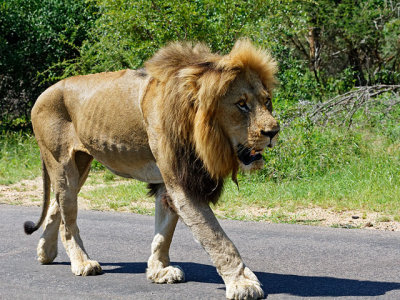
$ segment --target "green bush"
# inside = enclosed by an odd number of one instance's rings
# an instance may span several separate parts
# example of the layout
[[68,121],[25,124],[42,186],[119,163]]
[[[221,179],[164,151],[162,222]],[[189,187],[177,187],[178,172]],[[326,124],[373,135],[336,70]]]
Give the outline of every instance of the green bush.
[[379,105],[370,107],[368,117],[361,111],[354,116],[352,127],[336,125],[333,121],[324,126],[316,125],[305,117],[298,117],[287,127],[282,128],[277,146],[265,152],[266,167],[256,174],[260,181],[268,180],[280,181],[291,180],[308,180],[314,178],[320,178],[324,176],[339,173],[360,162],[373,165],[380,161],[382,170],[394,170],[396,164],[400,164],[400,105],[395,106],[390,113],[384,113]]
[[49,85],[59,79],[73,75],[140,67],[158,49],[170,41],[179,40],[204,41],[215,51],[226,53],[240,36],[249,36],[255,43],[270,49],[279,62],[280,71],[278,75],[281,84],[276,93],[277,105],[290,112],[297,102],[321,102],[339,93],[343,93],[360,84],[394,84],[400,80],[399,59],[400,55],[398,7],[391,1],[337,1],[321,0],[289,1],[195,0],[174,1],[170,0],[125,0],[119,1],[101,0],[8,0],[0,2],[0,107],[0,128],[13,129],[26,128],[29,124],[29,111],[38,95]]
[[80,53],[79,49],[95,19],[97,8],[84,0],[9,0],[0,2],[0,67],[1,71],[0,78],[0,129],[16,129],[28,126],[30,109],[38,96],[47,86],[57,80],[64,71],[65,65],[69,60],[77,58]]
[[99,0],[91,2],[96,4],[100,11],[100,16],[90,33],[89,37],[82,46],[80,59],[66,69],[65,76],[104,71],[109,71],[127,68],[138,68],[160,48],[170,41],[183,40],[203,41],[211,46],[214,51],[226,52],[240,36],[245,35],[263,15],[264,9],[263,1],[259,0],[248,2],[235,0],[221,1],[201,0],[203,1],[143,0],[139,1],[135,0],[116,1]]
[[326,128],[315,126],[308,120],[298,120],[289,127],[283,129],[280,135],[278,145],[265,153],[266,167],[259,174],[261,180],[268,179],[272,179],[276,181],[289,180],[305,179],[317,176],[322,176],[336,168],[344,168],[351,161],[360,157],[361,153],[360,145],[362,142],[362,137],[359,133],[342,128]]

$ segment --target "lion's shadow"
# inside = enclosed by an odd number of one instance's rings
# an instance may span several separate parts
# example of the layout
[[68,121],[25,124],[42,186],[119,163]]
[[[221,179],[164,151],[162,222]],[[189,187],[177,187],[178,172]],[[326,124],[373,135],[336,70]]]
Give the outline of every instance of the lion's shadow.
[[[374,296],[385,295],[387,292],[400,289],[400,282],[389,282],[369,281],[337,278],[333,277],[305,276],[259,272],[255,272],[263,286],[263,289],[269,294],[286,294],[304,297],[317,297],[370,296]],[[215,267],[203,264],[188,262],[173,263],[178,264],[185,272],[186,282],[200,282],[216,284],[223,284],[223,281],[216,271]],[[129,273],[133,274],[144,273],[148,264],[142,262],[103,263],[105,273]]]

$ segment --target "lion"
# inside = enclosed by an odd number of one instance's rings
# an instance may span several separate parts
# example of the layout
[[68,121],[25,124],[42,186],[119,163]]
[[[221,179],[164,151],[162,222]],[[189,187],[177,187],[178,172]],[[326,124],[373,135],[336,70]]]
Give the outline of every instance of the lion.
[[[173,42],[162,48],[140,70],[126,70],[71,77],[54,84],[41,94],[33,107],[31,115],[33,128],[41,153],[44,191],[41,216],[36,224],[30,221],[24,223],[25,232],[30,235],[43,224],[44,229],[37,248],[38,261],[45,265],[51,263],[57,255],[58,231],[71,262],[72,274],[83,276],[101,274],[102,269],[98,262],[89,258],[82,241],[77,224],[77,196],[88,175],[93,157],[117,175],[147,182],[155,199],[155,232],[145,276],[154,283],[174,283],[184,281],[184,271],[178,266],[170,265],[169,248],[178,218],[186,224],[211,258],[226,286],[226,297],[230,299],[258,299],[264,296],[260,283],[252,271],[246,267],[236,247],[224,232],[210,207],[210,203],[216,203],[222,192],[225,179],[230,175],[235,182],[238,169],[253,170],[263,167],[262,152],[276,143],[280,125],[272,115],[272,92],[276,82],[277,63],[266,50],[256,47],[247,39],[239,39],[229,54],[223,55],[213,53],[203,43]],[[51,185],[56,198],[50,204],[50,191]]]

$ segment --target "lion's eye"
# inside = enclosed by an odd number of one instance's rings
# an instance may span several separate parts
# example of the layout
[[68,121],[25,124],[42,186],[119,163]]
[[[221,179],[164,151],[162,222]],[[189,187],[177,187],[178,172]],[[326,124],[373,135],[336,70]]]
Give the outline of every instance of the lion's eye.
[[245,112],[249,112],[250,109],[249,108],[245,100],[241,99],[240,101],[236,103],[236,104],[240,110],[241,110]]

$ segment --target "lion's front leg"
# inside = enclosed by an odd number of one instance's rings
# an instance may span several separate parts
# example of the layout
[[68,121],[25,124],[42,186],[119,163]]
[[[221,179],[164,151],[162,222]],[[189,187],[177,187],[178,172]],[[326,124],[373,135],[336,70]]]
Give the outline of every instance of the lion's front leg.
[[210,207],[207,203],[201,203],[187,199],[183,191],[176,187],[169,187],[168,191],[172,198],[177,212],[184,222],[191,230],[194,236],[200,243],[210,256],[226,286],[226,297],[229,299],[259,299],[265,297],[259,281],[252,271],[245,266],[238,251],[232,242],[227,236],[221,227]]
[[151,255],[148,261],[148,266],[146,273],[148,279],[156,283],[175,283],[184,281],[184,271],[178,266],[170,266],[169,250],[175,228],[177,223],[178,217],[176,213],[163,205],[162,200],[166,195],[165,186],[159,184],[156,194],[155,228],[155,235],[151,247]]

